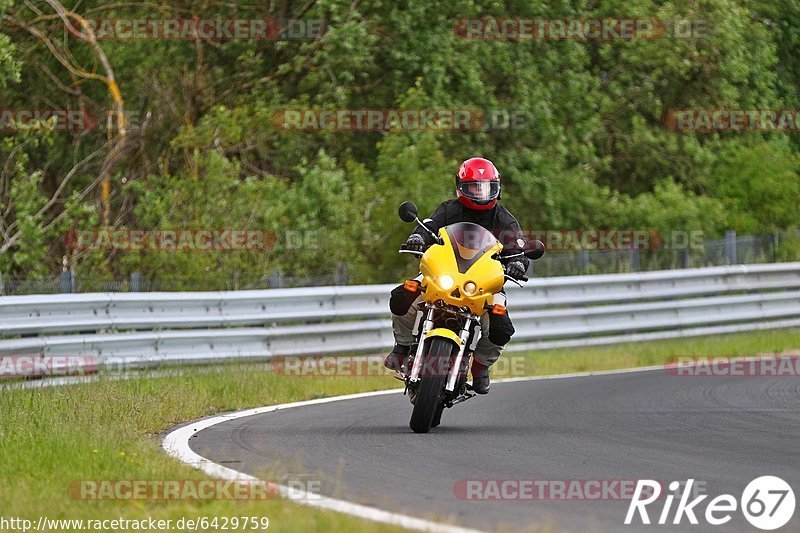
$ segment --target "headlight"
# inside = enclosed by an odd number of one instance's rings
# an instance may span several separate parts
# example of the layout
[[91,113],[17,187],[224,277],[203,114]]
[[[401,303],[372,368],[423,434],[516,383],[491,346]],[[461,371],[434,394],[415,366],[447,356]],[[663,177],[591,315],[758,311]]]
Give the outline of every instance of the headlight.
[[473,295],[475,292],[477,288],[475,283],[470,281],[470,282],[465,283],[464,287],[464,292],[468,295]]
[[447,275],[444,275],[439,278],[439,283],[440,287],[444,290],[449,290],[454,286],[455,282],[451,276]]

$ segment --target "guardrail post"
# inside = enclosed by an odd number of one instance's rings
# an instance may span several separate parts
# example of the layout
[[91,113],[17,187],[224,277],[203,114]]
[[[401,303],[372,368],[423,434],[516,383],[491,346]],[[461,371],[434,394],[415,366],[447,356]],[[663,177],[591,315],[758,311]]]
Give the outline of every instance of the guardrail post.
[[729,265],[733,265],[737,264],[736,234],[736,232],[732,230],[727,230],[725,233],[725,242],[724,246],[725,250],[726,262]]
[[334,274],[334,285],[347,285],[349,278],[348,271],[348,267],[347,263],[338,263],[336,270]]
[[0,295],[4,295],[5,293],[5,285],[3,275],[4,274],[0,273]]
[[689,250],[686,248],[682,248],[679,252],[679,268],[684,269],[688,268],[689,262]]
[[131,273],[130,280],[130,292],[141,292],[141,274],[138,270]]
[[[771,236],[771,261],[774,263],[778,261],[777,256],[777,250],[779,242],[779,234],[774,232]],[[0,279],[0,293],[2,290],[2,284]]]
[[74,293],[74,273],[71,271],[62,271],[60,276],[61,292],[64,293]]
[[284,281],[284,277],[283,272],[279,269],[274,269],[270,271],[269,278],[269,288],[279,288],[283,287]]
[[638,272],[641,270],[640,259],[640,254],[638,248],[632,248],[630,251],[630,256],[631,270],[634,272]]
[[588,268],[590,263],[590,259],[588,250],[579,250],[576,256],[577,261],[580,271],[584,271]]

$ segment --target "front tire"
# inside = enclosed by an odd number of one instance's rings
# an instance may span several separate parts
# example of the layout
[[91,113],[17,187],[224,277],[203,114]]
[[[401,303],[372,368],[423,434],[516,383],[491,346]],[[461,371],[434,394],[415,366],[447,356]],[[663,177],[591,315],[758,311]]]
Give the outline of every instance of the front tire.
[[431,428],[434,428],[439,426],[441,422],[441,417],[444,409],[444,405],[440,404],[433,419]]
[[447,379],[447,374],[445,370],[450,366],[443,361],[449,361],[454,346],[451,340],[435,336],[431,341],[422,371],[422,378],[419,385],[410,422],[410,428],[416,433],[425,433],[429,432],[436,419],[441,417],[441,395]]

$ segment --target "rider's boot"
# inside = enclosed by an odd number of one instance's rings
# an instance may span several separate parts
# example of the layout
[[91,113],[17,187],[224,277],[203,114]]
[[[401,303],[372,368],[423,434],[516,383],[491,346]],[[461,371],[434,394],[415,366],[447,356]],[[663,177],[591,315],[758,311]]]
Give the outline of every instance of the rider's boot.
[[471,367],[471,371],[473,376],[473,381],[472,388],[475,393],[480,394],[487,394],[490,387],[490,377],[489,368],[481,363],[477,359],[473,359]]
[[401,372],[404,363],[408,356],[410,348],[409,346],[403,346],[396,343],[392,351],[385,359],[385,367],[390,370]]

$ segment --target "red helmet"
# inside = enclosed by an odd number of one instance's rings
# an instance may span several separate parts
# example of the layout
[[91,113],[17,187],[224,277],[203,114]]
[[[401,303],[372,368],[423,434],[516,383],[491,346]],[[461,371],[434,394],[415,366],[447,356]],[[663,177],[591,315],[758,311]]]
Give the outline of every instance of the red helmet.
[[478,210],[487,210],[494,207],[500,194],[500,174],[492,162],[485,158],[475,157],[466,160],[461,165],[456,176],[456,186],[458,199],[467,208]]

